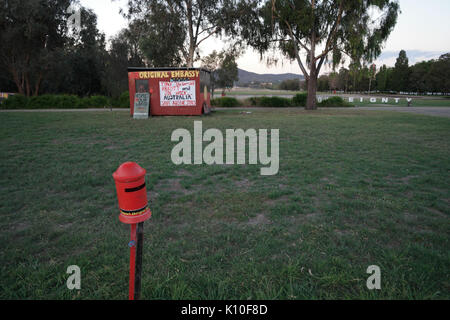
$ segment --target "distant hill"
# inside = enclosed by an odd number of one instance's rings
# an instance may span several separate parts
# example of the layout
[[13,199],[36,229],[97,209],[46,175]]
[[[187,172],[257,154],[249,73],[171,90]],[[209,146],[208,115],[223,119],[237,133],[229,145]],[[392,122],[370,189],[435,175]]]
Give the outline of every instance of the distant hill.
[[244,69],[238,69],[239,81],[235,84],[238,86],[245,84],[252,83],[250,82],[271,83],[275,84],[281,82],[285,80],[294,79],[299,79],[303,80],[305,76],[298,74],[291,73],[277,74],[259,74],[243,70]]

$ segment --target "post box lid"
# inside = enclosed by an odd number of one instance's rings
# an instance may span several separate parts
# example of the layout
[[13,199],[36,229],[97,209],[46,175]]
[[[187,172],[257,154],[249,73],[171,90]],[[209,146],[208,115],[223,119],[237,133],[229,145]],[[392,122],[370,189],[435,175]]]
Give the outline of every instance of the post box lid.
[[123,182],[129,182],[137,180],[141,178],[146,175],[146,170],[141,167],[136,163],[132,162],[126,162],[121,165],[117,170],[117,171],[113,173],[113,177],[116,181]]

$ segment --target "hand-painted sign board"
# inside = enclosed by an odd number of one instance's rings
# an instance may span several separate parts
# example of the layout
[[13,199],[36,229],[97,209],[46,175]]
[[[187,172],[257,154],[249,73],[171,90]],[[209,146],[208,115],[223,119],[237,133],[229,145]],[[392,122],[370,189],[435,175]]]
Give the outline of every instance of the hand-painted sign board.
[[196,106],[196,84],[194,80],[190,81],[175,81],[165,82],[161,81],[159,82],[160,88],[160,102],[161,106]]
[[134,103],[134,113],[133,115],[134,119],[147,119],[149,114],[150,94],[148,93],[137,93],[135,94]]

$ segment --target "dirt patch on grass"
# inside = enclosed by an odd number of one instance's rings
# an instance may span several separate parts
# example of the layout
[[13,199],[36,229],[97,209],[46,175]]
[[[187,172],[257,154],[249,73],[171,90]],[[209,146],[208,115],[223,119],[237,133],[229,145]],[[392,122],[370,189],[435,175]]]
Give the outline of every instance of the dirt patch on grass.
[[73,223],[71,222],[67,223],[59,224],[56,225],[56,230],[63,230],[63,231],[68,229],[72,227]]
[[265,216],[266,215],[262,213],[260,214],[259,214],[255,217],[248,220],[247,225],[252,226],[257,226],[271,224],[272,222]]
[[243,180],[239,180],[235,182],[236,187],[246,189],[251,187],[254,183],[250,181],[247,179],[241,179]]
[[356,234],[351,230],[347,229],[342,230],[344,229],[336,229],[334,230],[334,234],[335,234],[341,237],[344,236],[351,236]]
[[273,206],[277,204],[285,202],[289,202],[290,200],[290,196],[286,195],[284,195],[280,197],[275,199],[269,199],[264,201],[264,204],[271,206]]
[[158,191],[152,191],[151,194],[155,197],[159,196],[161,192],[173,192],[178,193],[184,196],[185,195],[190,195],[195,193],[202,189],[197,185],[193,185],[188,188],[188,189],[184,187],[181,183],[181,179],[179,178],[175,178],[173,179],[168,179],[160,181],[153,189]]
[[318,212],[312,212],[314,213],[301,214],[297,214],[286,218],[288,223],[292,225],[296,225],[296,224],[305,222],[306,221],[313,221],[319,219],[322,215],[322,213]]
[[185,177],[192,177],[193,175],[192,173],[184,169],[182,169],[177,171],[174,173],[178,176]]
[[15,232],[21,232],[26,230],[31,227],[31,224],[27,222],[20,222],[16,224],[15,224],[13,228]]
[[417,220],[417,216],[407,212],[405,212],[404,215],[404,219],[407,221],[413,221]]
[[432,208],[428,208],[426,209],[434,215],[441,218],[446,218],[447,216],[446,214],[436,209]]
[[323,183],[331,185],[336,185],[336,181],[332,178],[328,177],[324,177],[320,179],[320,182]]
[[385,177],[386,180],[390,182],[395,183],[409,184],[411,179],[417,178],[420,176],[416,175],[409,175],[404,177],[398,178],[391,176],[393,175],[389,175]]

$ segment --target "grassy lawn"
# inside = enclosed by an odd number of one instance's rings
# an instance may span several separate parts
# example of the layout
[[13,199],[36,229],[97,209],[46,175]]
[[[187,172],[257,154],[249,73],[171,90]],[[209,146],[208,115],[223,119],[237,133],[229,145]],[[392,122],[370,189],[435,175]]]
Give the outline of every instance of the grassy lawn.
[[[450,220],[450,119],[386,112],[369,112],[353,110],[323,110],[308,112],[301,109],[259,110],[243,115],[238,110],[219,111],[208,117],[159,117],[141,121],[133,121],[127,113],[105,112],[81,113],[1,113],[0,222],[0,299],[128,299],[129,227],[119,222],[117,198],[112,174],[124,161],[135,161],[147,170],[147,188],[153,216],[145,225],[142,291],[142,299],[427,299],[450,299]],[[174,129],[186,128],[193,133],[193,120],[203,120],[203,129],[252,128],[280,128],[280,170],[277,176],[260,176],[260,165],[175,166],[169,157],[175,143],[169,140]],[[68,265],[78,265],[81,269],[81,291],[69,291],[66,286]],[[367,269],[371,264],[381,267],[381,290],[369,291],[366,286]]]

